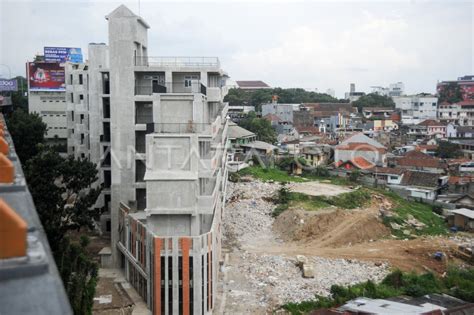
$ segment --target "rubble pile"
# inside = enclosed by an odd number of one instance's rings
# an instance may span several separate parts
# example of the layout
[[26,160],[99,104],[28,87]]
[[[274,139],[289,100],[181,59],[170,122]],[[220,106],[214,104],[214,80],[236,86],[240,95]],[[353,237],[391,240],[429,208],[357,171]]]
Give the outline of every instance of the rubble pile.
[[256,181],[251,182],[239,183],[229,183],[228,190],[227,203],[223,221],[224,227],[224,243],[229,236],[229,232],[235,236],[242,244],[253,240],[257,237],[267,236],[272,234],[271,230],[273,222],[271,214],[276,205],[270,200],[282,186],[276,183],[267,183]]
[[314,271],[314,278],[304,278],[303,276],[296,257],[289,258],[284,256],[266,255],[262,255],[244,252],[242,255],[242,261],[238,268],[241,273],[245,275],[250,285],[254,288],[259,300],[263,304],[280,304],[288,302],[298,302],[314,298],[314,294],[328,296],[330,292],[330,288],[333,284],[346,285],[351,285],[365,281],[370,280],[377,282],[381,281],[389,272],[388,264],[384,264],[354,261],[342,259],[327,259],[319,257],[307,257],[307,261],[312,267]]

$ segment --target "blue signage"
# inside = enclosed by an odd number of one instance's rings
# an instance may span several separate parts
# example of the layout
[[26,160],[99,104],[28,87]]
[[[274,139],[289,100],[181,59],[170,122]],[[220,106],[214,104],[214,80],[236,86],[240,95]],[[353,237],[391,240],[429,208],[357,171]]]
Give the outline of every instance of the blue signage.
[[5,91],[18,91],[18,84],[16,79],[10,79],[12,80],[4,79],[0,79],[0,92]]
[[44,47],[44,57],[46,62],[56,62],[63,63],[69,61],[75,63],[83,63],[83,58],[81,48],[56,47]]

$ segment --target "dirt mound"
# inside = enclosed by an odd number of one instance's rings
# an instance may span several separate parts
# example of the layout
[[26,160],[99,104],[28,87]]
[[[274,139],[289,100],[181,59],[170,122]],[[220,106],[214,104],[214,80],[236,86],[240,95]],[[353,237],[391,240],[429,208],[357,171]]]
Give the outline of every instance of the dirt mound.
[[331,210],[314,211],[314,212],[297,209],[289,209],[278,216],[274,223],[273,228],[275,232],[279,233],[281,238],[287,241],[309,242],[320,247],[332,247],[352,245],[378,239],[390,235],[390,231],[380,220],[377,213],[370,209],[350,211],[337,209]]

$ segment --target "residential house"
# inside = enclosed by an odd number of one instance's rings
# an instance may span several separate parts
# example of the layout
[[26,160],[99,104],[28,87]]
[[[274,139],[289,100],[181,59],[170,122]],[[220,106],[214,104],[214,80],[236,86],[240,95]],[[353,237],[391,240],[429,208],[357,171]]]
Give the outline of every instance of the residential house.
[[404,190],[408,192],[408,197],[418,200],[436,200],[437,196],[447,187],[448,181],[448,176],[443,176],[439,174],[435,173],[426,172],[418,171],[410,171],[405,171],[400,185]]
[[457,143],[460,147],[464,157],[471,160],[474,160],[474,139],[472,140],[470,139],[466,140],[462,139],[464,140],[454,140],[451,142]]
[[386,166],[387,162],[387,149],[381,144],[373,139],[370,138],[361,133],[355,133],[343,141],[335,147],[335,153],[334,160],[337,162],[344,162],[352,159],[356,157],[362,157],[369,162],[378,166]]
[[427,130],[427,134],[428,136],[432,136],[440,138],[444,138],[446,137],[446,133],[447,123],[444,121],[438,121],[431,119],[427,119],[418,124],[420,126],[426,126]]
[[403,177],[403,175],[406,171],[407,170],[400,168],[380,167],[376,167],[372,169],[371,169],[373,176],[377,181],[378,185],[383,183],[389,185],[400,185]]
[[362,113],[365,118],[369,119],[373,118],[384,119],[390,118],[392,113],[394,112],[394,109],[385,107],[365,107],[362,109]]
[[446,102],[440,103],[438,110],[438,119],[444,122],[449,123],[451,122],[459,126],[474,126],[474,100],[466,100],[451,104]]
[[459,138],[474,138],[474,126],[460,126],[457,128],[456,137]]
[[316,167],[327,164],[330,159],[332,150],[330,146],[326,145],[315,145],[313,146],[306,146],[301,149],[300,155],[304,157],[307,162],[309,166]]
[[467,231],[474,231],[474,210],[469,209],[465,208],[460,208],[462,209],[458,209],[450,211],[450,215],[448,217],[448,225],[453,226],[462,230]]
[[233,122],[229,122],[228,125],[228,139],[230,142],[232,146],[250,143],[256,140],[256,134],[246,129],[239,126],[235,123]]
[[438,158],[429,155],[416,150],[407,152],[404,156],[390,158],[389,164],[392,166],[413,170],[423,171],[435,173],[444,173],[447,167],[446,163],[442,160]]
[[374,168],[375,164],[372,163],[361,156],[357,156],[345,161],[336,161],[334,164],[335,168],[337,168],[342,169],[346,171],[361,170],[370,170]]

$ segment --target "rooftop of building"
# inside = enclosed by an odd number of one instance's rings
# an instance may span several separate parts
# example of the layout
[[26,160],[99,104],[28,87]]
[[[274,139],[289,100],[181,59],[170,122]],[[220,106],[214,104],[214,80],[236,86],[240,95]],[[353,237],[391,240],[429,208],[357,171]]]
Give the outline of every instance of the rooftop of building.
[[[21,164],[15,151],[12,139],[9,134],[2,115],[0,113],[0,124],[4,130],[4,138],[8,144],[8,153],[6,157],[11,163],[13,174],[13,181],[5,181],[5,177],[0,176],[2,180],[0,184],[0,201],[5,202],[0,208],[0,212],[4,212],[7,206],[20,221],[25,222],[27,227],[26,232],[26,255],[0,258],[0,305],[5,314],[37,314],[40,306],[42,314],[72,314],[71,308],[46,237],[35,207],[33,200],[26,184]],[[13,239],[0,234],[1,239],[8,242]],[[9,170],[2,168],[2,175]],[[16,239],[23,236],[14,234]]]
[[237,125],[235,122],[229,121],[228,126],[228,131],[227,135],[229,139],[238,139],[254,137],[257,136],[252,132],[248,130]]
[[418,124],[420,126],[425,126],[430,127],[434,126],[438,127],[441,126],[447,126],[447,122],[443,121],[439,121],[432,119],[428,119],[423,121]]
[[260,80],[240,80],[235,82],[237,84],[239,88],[271,88],[268,84]]
[[415,171],[407,170],[404,174],[401,184],[404,186],[408,186],[428,188],[436,188],[440,186],[439,180],[441,176],[439,175],[441,174],[427,172]]
[[396,158],[396,162],[398,166],[413,167],[441,168],[440,169],[445,167],[445,163],[440,159],[429,155],[417,150],[408,151],[404,156]]

